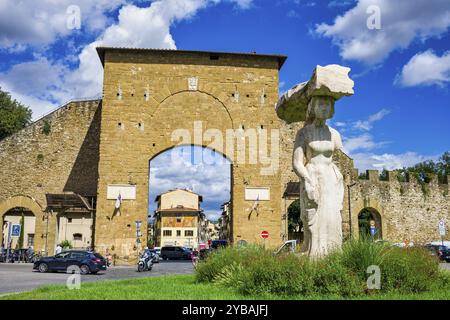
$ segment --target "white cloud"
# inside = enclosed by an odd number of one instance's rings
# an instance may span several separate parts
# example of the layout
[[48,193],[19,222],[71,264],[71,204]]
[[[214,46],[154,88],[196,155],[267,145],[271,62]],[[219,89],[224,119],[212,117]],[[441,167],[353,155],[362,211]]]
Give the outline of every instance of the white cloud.
[[355,122],[354,127],[354,129],[358,129],[362,130],[367,131],[371,130],[374,122],[381,120],[387,115],[391,112],[387,109],[383,109],[378,112],[374,114],[370,115],[368,119],[363,121],[360,120]]
[[89,31],[104,29],[107,23],[108,19],[105,13],[127,2],[126,0],[79,0],[75,1],[71,0],[42,0],[38,1],[34,0],[24,0],[20,1],[12,0],[2,0],[0,3],[0,45],[4,48],[13,48],[17,45],[44,45],[52,43],[58,37],[63,37],[74,31],[67,27],[67,21],[70,17],[70,12],[67,11],[70,5],[76,5],[80,8],[82,25]]
[[387,142],[376,142],[371,134],[366,133],[348,138],[344,137],[343,139],[344,151],[350,155],[355,151],[360,150],[372,150],[378,148],[387,144]]
[[44,57],[40,57],[35,60],[15,65],[11,69],[4,73],[0,73],[0,86],[4,90],[11,93],[12,97],[26,105],[31,107],[34,116],[45,113],[56,107],[59,101],[64,100],[68,97],[68,93],[64,87],[64,81],[62,77],[67,71],[63,66],[56,64],[52,64]]
[[415,152],[406,152],[398,154],[386,153],[376,153],[373,151],[390,143],[386,141],[376,141],[374,137],[370,132],[373,128],[374,123],[382,119],[391,112],[386,109],[382,109],[371,115],[365,120],[360,120],[353,122],[337,122],[333,124],[341,129],[338,129],[346,134],[343,137],[344,152],[348,154],[354,161],[355,166],[361,172],[370,169],[383,170],[381,169],[393,170],[411,166],[426,160],[435,160],[440,156],[433,156],[421,155]]
[[221,216],[222,212],[220,211],[209,210],[205,210],[204,212],[208,220],[213,221],[217,221]]
[[[21,97],[23,102],[33,103],[34,119],[46,112],[53,107],[64,103],[71,99],[94,98],[101,96],[102,86],[103,70],[95,48],[101,46],[176,49],[176,45],[169,28],[176,22],[191,18],[201,9],[220,2],[221,0],[156,0],[151,2],[147,7],[140,7],[129,4],[122,6],[119,12],[118,21],[106,28],[102,34],[93,42],[85,46],[77,58],[71,55],[70,61],[80,61],[77,69],[69,70],[63,66],[61,62],[39,59],[14,66],[9,70],[0,75],[2,80],[0,84],[10,91],[13,97],[17,98]],[[53,6],[49,6],[56,1],[50,0],[44,1],[40,7],[35,1],[26,1],[18,3],[9,0],[0,4],[0,45],[17,49],[24,43],[34,45],[41,43],[50,43],[58,36],[64,36],[68,34],[64,19],[67,7],[72,1],[64,0]],[[103,0],[95,2],[84,0],[78,3],[82,8],[82,12],[88,12],[86,19],[92,27],[104,27],[106,22],[105,12],[129,1],[121,0]],[[239,8],[244,9],[251,7],[252,0],[222,0],[235,5]],[[18,20],[13,24],[4,29],[1,18],[5,13],[2,9],[9,10],[9,20]],[[13,28],[18,22],[23,23],[21,31]],[[23,15],[35,17],[35,12],[40,12],[35,19],[27,20]],[[31,82],[37,79],[37,83],[31,83],[30,87],[20,84]],[[48,69],[42,74],[35,72],[38,67],[39,70]],[[96,17],[104,22],[95,25]],[[44,22],[53,21],[49,27]],[[26,3],[30,6],[25,8]]]
[[445,52],[441,57],[437,56],[432,50],[427,50],[427,51],[419,53],[412,57],[408,63],[403,68],[395,83],[405,87],[420,86],[427,86],[434,85],[443,86],[450,81],[450,51]]
[[[332,24],[323,23],[316,26],[316,33],[332,38],[333,42],[339,46],[341,56],[345,59],[361,61],[368,64],[376,64],[382,62],[393,50],[406,48],[416,39],[424,40],[433,37],[439,36],[447,31],[450,25],[450,2],[446,0],[412,0],[359,0],[356,6],[336,18]],[[371,16],[367,12],[368,6],[379,6],[381,15],[381,30],[367,28],[367,19]]]
[[364,171],[367,169],[383,170],[381,169],[391,170],[400,169],[404,167],[409,167],[421,162],[428,160],[437,160],[440,156],[429,156],[417,154],[416,152],[407,152],[399,154],[392,154],[386,153],[382,154],[364,153],[356,153],[352,155],[355,165],[360,171]]
[[[152,209],[154,209],[154,200],[156,195],[174,188],[187,188],[203,196],[204,202],[213,203],[215,208],[207,208],[211,213],[220,211],[220,205],[224,202],[230,200],[230,188],[231,178],[230,163],[217,153],[211,157],[209,149],[204,149],[200,147],[194,147],[193,149],[199,156],[200,160],[203,154],[205,161],[191,161],[192,152],[190,147],[183,147],[181,148],[175,148],[158,156],[150,162],[150,201]],[[209,153],[207,159],[205,153]]]

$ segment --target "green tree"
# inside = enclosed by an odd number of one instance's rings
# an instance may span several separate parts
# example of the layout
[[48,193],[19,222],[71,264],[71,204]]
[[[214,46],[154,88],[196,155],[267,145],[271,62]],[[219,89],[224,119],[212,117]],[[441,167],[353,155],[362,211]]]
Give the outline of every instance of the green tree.
[[446,176],[450,174],[450,152],[446,151],[437,161],[429,160],[422,162],[410,167],[406,167],[397,171],[401,174],[399,176],[399,180],[404,181],[407,174],[415,176],[422,184],[430,182],[433,175],[437,176],[440,183],[444,183]]
[[298,199],[297,198],[288,208],[288,227],[289,231],[293,231],[295,230],[297,226],[301,224],[300,217],[300,204]]
[[1,90],[0,87],[0,140],[20,130],[26,126],[31,122],[32,111],[30,109],[11,97],[9,93]]

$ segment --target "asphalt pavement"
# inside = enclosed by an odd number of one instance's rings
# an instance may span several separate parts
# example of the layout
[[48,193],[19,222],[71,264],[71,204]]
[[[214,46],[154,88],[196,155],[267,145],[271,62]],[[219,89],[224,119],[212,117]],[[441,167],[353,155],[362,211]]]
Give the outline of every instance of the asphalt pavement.
[[[61,272],[55,273],[42,273],[32,270],[32,264],[18,263],[0,263],[0,294],[28,291],[43,286],[53,284],[65,285],[68,278],[69,274]],[[165,275],[185,274],[189,274],[193,273],[193,267],[191,261],[163,261],[154,265],[152,271],[137,272],[137,266],[120,266],[112,267],[95,275],[81,275],[81,282],[90,281],[116,280],[145,277],[153,277]]]
[[[65,285],[67,280],[70,275],[62,272],[56,273],[41,273],[32,270],[32,264],[28,264],[16,263],[12,264],[0,263],[0,295],[9,293],[13,293],[27,291],[43,286],[53,284]],[[153,277],[165,275],[185,274],[189,274],[193,273],[193,267],[191,261],[163,261],[158,264],[154,264],[152,271],[146,272],[137,272],[136,266],[121,266],[111,267],[107,270],[94,275],[81,275],[81,282],[112,280],[117,280],[133,278],[148,277]],[[450,270],[450,263],[443,263],[439,265],[445,269]]]

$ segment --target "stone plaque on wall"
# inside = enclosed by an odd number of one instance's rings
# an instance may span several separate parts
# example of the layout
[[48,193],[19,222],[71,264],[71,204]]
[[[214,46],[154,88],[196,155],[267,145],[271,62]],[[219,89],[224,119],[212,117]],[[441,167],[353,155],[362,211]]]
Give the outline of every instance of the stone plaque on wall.
[[117,199],[117,198],[120,193],[122,200],[135,200],[136,198],[136,186],[134,185],[122,184],[118,184],[116,185],[108,185],[107,190],[107,199],[110,200]]
[[270,188],[266,187],[247,187],[249,188],[245,188],[245,200],[255,200],[259,199],[261,201],[269,201],[270,199]]

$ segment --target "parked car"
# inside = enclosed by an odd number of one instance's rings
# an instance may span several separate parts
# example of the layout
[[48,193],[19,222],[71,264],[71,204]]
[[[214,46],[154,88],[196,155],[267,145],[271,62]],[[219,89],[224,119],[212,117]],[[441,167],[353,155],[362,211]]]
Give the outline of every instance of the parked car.
[[430,251],[431,255],[438,257],[440,260],[448,262],[450,261],[450,250],[446,246],[440,245],[431,244],[427,244],[426,246],[425,244],[425,248]]
[[106,263],[106,259],[99,254],[90,251],[70,250],[58,254],[54,256],[41,258],[33,264],[33,269],[43,273],[50,271],[63,271],[67,272],[68,268],[72,266],[78,266],[81,274],[95,274],[100,271],[107,269]]
[[176,260],[174,259],[190,260],[191,258],[191,251],[188,249],[183,247],[171,246],[165,246],[161,248],[161,258],[164,260],[172,260],[170,259]]
[[213,249],[217,249],[221,247],[223,248],[228,246],[228,241],[226,240],[213,240],[211,243],[211,244],[210,248]]
[[289,253],[295,253],[297,246],[297,240],[287,240],[276,250],[272,253],[275,255],[277,255]]

